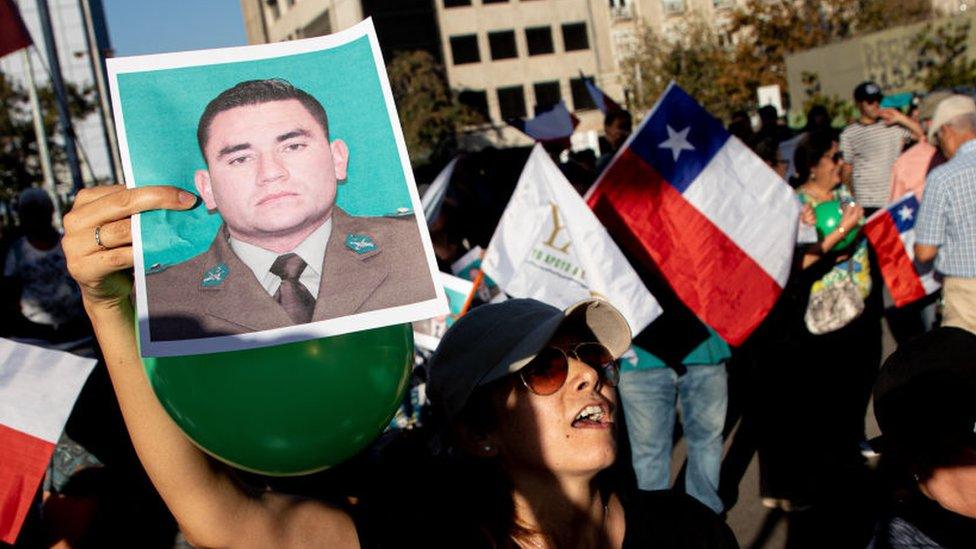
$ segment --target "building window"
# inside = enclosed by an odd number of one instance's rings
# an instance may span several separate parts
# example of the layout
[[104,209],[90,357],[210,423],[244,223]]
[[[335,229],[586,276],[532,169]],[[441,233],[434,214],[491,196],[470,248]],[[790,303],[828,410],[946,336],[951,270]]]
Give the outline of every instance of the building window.
[[549,81],[547,82],[540,82],[533,84],[535,99],[535,114],[547,110],[561,101],[561,93],[559,81]]
[[488,107],[487,94],[485,91],[471,90],[463,90],[458,95],[458,101],[462,104],[470,108],[481,115],[486,121],[490,119]]
[[498,88],[497,93],[500,111],[502,119],[505,120],[516,118],[522,118],[526,116],[524,93],[522,86],[507,87]]
[[565,51],[584,50],[589,48],[586,26],[585,22],[575,23],[563,24],[562,29],[564,44]]
[[469,6],[471,5],[471,0],[443,0],[444,6],[446,8]]
[[681,14],[685,12],[685,0],[662,0],[662,5],[663,11],[666,15],[677,14]]
[[514,31],[499,31],[488,33],[488,37],[491,55],[492,60],[506,59],[509,58],[514,58],[518,56],[516,47]]
[[576,78],[570,80],[571,93],[574,106],[574,110],[578,110],[595,109],[596,107],[590,95],[583,78]]
[[533,55],[552,54],[554,50],[551,27],[547,26],[543,27],[531,27],[525,29],[526,40],[528,48],[528,55]]
[[450,43],[453,63],[456,65],[480,62],[480,55],[478,47],[477,35],[472,34],[468,35],[454,36],[450,37]]

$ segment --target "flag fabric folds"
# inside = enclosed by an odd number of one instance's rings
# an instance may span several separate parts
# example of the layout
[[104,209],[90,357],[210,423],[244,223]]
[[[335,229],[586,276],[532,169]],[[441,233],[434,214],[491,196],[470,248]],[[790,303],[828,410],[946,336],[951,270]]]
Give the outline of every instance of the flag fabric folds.
[[446,195],[449,184],[458,159],[455,157],[445,166],[427,189],[421,199],[424,211],[426,221],[429,225],[437,218]]
[[540,145],[536,145],[530,154],[510,201],[487,248],[482,264],[483,271],[509,295],[522,298],[534,298],[563,309],[579,300],[595,296],[606,299],[621,311],[635,335],[660,314],[661,308],[606,231]]
[[560,101],[547,110],[539,112],[533,118],[524,120],[516,119],[508,121],[509,124],[521,131],[536,141],[553,141],[568,140],[580,122],[566,107],[564,102]]
[[97,361],[67,353],[22,344],[0,338],[0,541],[14,544],[75,401]]
[[589,205],[615,238],[639,261],[651,262],[658,268],[684,304],[731,345],[740,345],[771,310],[789,276],[800,208],[792,190],[777,174],[673,82],[587,195]]
[[896,306],[901,307],[935,292],[940,288],[940,283],[934,278],[934,269],[921,276],[914,265],[915,222],[920,204],[914,194],[909,193],[898,200],[870,216],[863,227],[863,231],[874,249],[882,276]]
[[0,0],[0,57],[29,46],[33,43],[28,31],[22,19],[17,6],[13,0]]
[[605,115],[610,112],[623,110],[622,107],[606,94],[594,83],[592,78],[586,77],[581,74],[581,78],[583,78],[586,88],[595,106]]

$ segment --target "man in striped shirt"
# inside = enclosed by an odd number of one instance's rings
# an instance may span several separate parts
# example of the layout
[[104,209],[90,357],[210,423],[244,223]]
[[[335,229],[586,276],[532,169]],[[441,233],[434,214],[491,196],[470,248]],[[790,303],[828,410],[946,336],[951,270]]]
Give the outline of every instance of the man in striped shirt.
[[864,207],[866,215],[886,205],[889,197],[892,166],[908,142],[921,140],[923,133],[918,123],[896,109],[881,109],[880,104],[882,97],[881,88],[873,82],[864,82],[854,89],[854,100],[860,112],[859,119],[845,128],[840,135],[840,146],[846,165],[844,169],[844,180],[850,185],[856,200]]

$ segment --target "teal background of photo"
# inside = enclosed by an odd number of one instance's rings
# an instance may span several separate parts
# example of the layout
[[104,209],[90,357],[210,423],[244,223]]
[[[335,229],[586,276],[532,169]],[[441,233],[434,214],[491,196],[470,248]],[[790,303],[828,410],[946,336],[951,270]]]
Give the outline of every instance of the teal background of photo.
[[[343,45],[327,50],[266,59],[202,66],[134,72],[116,75],[126,135],[136,186],[174,185],[196,193],[193,181],[195,170],[207,168],[196,141],[197,122],[206,105],[221,92],[243,81],[255,79],[282,78],[317,98],[325,107],[329,121],[330,139],[343,139],[351,149],[347,180],[339,185],[337,204],[351,215],[370,216],[390,215],[402,208],[413,209],[391,122],[397,112],[387,108],[368,36]],[[145,266],[147,270],[158,264],[165,266],[187,260],[208,248],[222,222],[218,213],[210,213],[201,204],[189,211],[155,211],[142,214],[141,229]]]

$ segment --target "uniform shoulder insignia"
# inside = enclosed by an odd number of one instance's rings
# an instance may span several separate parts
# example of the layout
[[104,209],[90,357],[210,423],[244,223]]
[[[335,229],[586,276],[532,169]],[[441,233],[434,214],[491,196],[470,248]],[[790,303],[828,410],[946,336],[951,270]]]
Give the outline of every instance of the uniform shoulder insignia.
[[205,287],[215,287],[221,285],[224,281],[229,273],[229,269],[226,263],[221,263],[207,270],[204,274],[201,281],[201,285]]
[[345,242],[345,246],[357,254],[365,254],[376,250],[378,246],[372,237],[367,234],[355,233],[351,233],[347,235]]
[[162,272],[166,270],[169,266],[161,263],[154,263],[145,270],[147,275],[157,274]]
[[412,216],[414,212],[411,208],[404,207],[400,207],[393,212],[384,215],[384,217],[392,218],[396,218],[407,217]]

